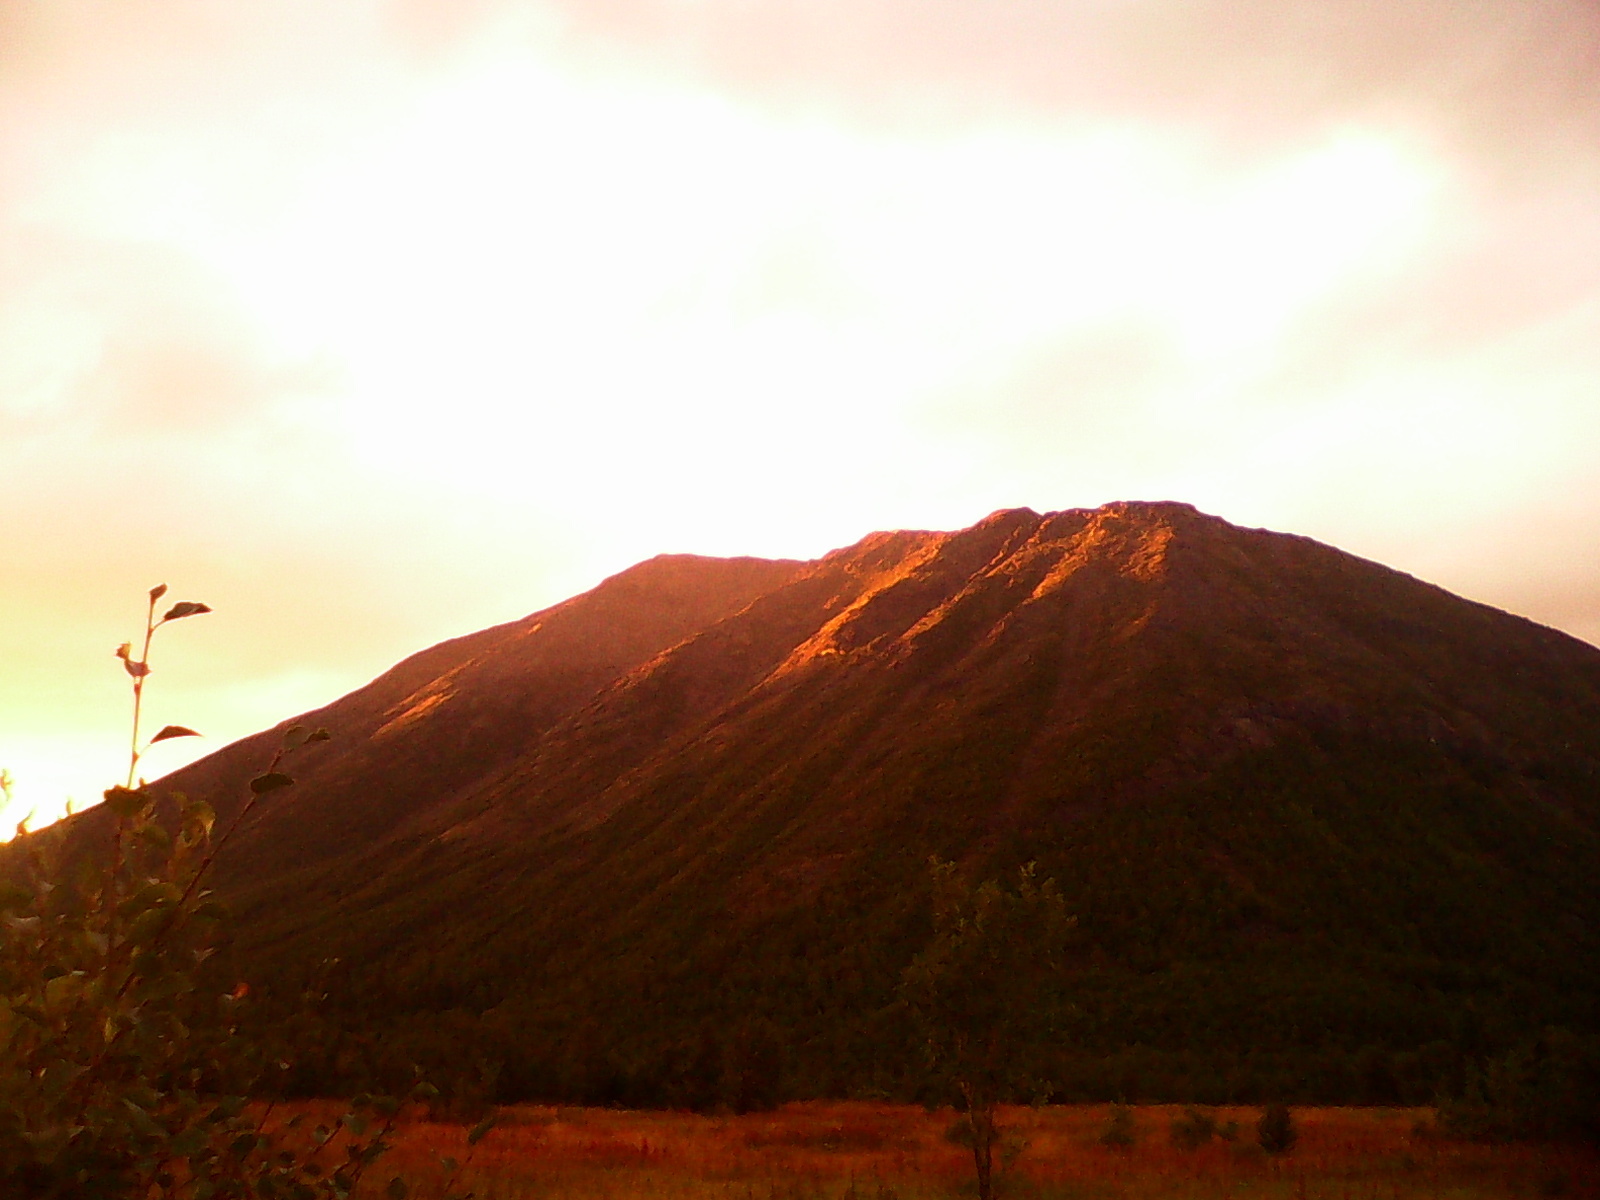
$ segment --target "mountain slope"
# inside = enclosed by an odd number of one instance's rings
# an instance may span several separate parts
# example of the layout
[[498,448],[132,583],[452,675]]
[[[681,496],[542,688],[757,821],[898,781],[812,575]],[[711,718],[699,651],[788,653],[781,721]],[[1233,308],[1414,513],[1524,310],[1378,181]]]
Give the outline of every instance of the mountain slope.
[[[335,956],[334,1024],[351,1032],[383,1026],[420,1056],[480,1053],[501,1064],[502,1090],[665,1100],[761,1061],[799,1092],[895,1086],[911,1050],[883,1006],[919,935],[922,860],[936,851],[983,875],[1032,858],[1057,877],[1082,921],[1077,1074],[1098,1079],[1150,1046],[1168,1082],[1186,1054],[1217,1089],[1228,1071],[1284,1072],[1309,1094],[1349,1097],[1351,1062],[1367,1050],[1397,1093],[1441,1044],[1503,1045],[1546,1021],[1595,1029],[1600,865],[1600,650],[1303,538],[1237,528],[1178,504],[1115,504],[1089,512],[1002,511],[964,532],[878,534],[808,565],[657,559],[537,618],[434,649],[315,717],[336,735],[279,811],[241,834],[221,878],[240,908],[242,960],[263,977],[292,978]],[[255,746],[230,749],[165,781],[173,789],[206,792],[241,774]]]
[[519,754],[528,738],[565,717],[603,686],[791,577],[803,564],[745,558],[722,560],[663,554],[606,580],[595,589],[523,619],[439,644],[410,658],[339,701],[225,748],[163,780],[161,787],[213,799],[224,820],[248,793],[245,784],[272,756],[281,729],[293,723],[328,726],[339,736],[330,754],[303,753],[290,764],[300,785],[282,795],[237,844],[230,868],[240,876],[267,877],[341,857],[355,847],[384,839]]

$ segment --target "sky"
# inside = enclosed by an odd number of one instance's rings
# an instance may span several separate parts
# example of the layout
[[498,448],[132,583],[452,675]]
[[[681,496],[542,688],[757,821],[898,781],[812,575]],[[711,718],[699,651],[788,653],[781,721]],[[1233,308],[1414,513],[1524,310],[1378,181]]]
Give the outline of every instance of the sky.
[[1064,509],[1123,499],[1182,499],[1238,523],[1303,533],[1600,644],[1600,6],[1539,0],[0,0],[0,761],[14,788],[0,825],[88,804],[127,772],[128,682],[112,651],[141,632],[147,588],[214,608],[156,635],[146,729],[179,722],[207,735],[154,746],[142,765],[149,777],[351,689],[423,646],[548,606],[656,552],[812,557],[880,528],[962,528],[998,508]]

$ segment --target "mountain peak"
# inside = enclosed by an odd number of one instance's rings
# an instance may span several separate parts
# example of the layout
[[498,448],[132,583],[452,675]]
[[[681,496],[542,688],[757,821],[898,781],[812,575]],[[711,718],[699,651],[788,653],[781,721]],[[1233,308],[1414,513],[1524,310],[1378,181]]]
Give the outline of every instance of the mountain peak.
[[[1193,981],[1222,979],[1245,1021],[1233,1054],[1256,1054],[1260,1029],[1315,1028],[1366,1044],[1421,1045],[1492,1012],[1506,1029],[1572,1019],[1599,991],[1600,853],[1600,650],[1305,538],[1243,528],[1165,500],[1048,512],[1003,508],[963,531],[881,531],[809,563],[660,555],[528,618],[434,647],[304,721],[329,727],[335,739],[294,767],[300,781],[230,843],[216,870],[241,915],[240,953],[266,973],[332,957],[354,965],[350,994],[408,1021],[433,1008],[534,1023],[585,1059],[559,1071],[673,1073],[682,1047],[759,1016],[805,1056],[817,1090],[878,1087],[876,1020],[907,957],[908,915],[930,853],[955,860],[976,879],[1034,859],[1063,885],[1102,983],[1083,1000],[1092,1026],[1130,1046],[1186,1028],[1191,1043],[1228,1021]],[[271,733],[229,747],[156,785],[210,798],[225,819],[270,751]]]

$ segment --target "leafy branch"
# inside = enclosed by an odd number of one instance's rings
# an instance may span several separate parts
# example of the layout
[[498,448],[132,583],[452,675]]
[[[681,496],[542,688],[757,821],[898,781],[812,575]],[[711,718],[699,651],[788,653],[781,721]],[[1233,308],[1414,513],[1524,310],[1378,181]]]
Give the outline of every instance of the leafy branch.
[[[0,1196],[25,1198],[67,1197],[346,1200],[389,1144],[400,1100],[362,1097],[343,1121],[345,1164],[328,1171],[317,1160],[325,1141],[307,1147],[295,1121],[269,1132],[270,1107],[251,1106],[247,1096],[261,1084],[249,1061],[255,1048],[238,1030],[250,989],[227,979],[215,956],[226,913],[204,883],[230,838],[293,779],[281,769],[289,755],[328,736],[325,730],[291,727],[221,837],[213,837],[215,814],[206,802],[176,797],[177,818],[164,823],[137,773],[141,754],[157,742],[197,734],[185,726],[167,726],[141,746],[139,728],[154,631],[167,623],[211,610],[188,600],[155,617],[165,585],[151,589],[141,654],[127,644],[117,649],[133,687],[133,725],[128,784],[107,790],[104,804],[114,825],[111,840],[97,847],[53,830],[18,838],[0,875]],[[362,1114],[370,1109],[386,1118],[375,1131]]]

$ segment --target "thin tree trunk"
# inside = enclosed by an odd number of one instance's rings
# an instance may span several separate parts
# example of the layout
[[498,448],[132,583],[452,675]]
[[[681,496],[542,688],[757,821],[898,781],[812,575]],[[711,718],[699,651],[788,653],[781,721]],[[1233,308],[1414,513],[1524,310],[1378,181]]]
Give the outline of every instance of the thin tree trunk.
[[978,1104],[969,1107],[969,1118],[978,1189],[978,1200],[993,1200],[992,1166],[993,1148],[996,1138],[995,1131],[994,1108],[992,1104]]

